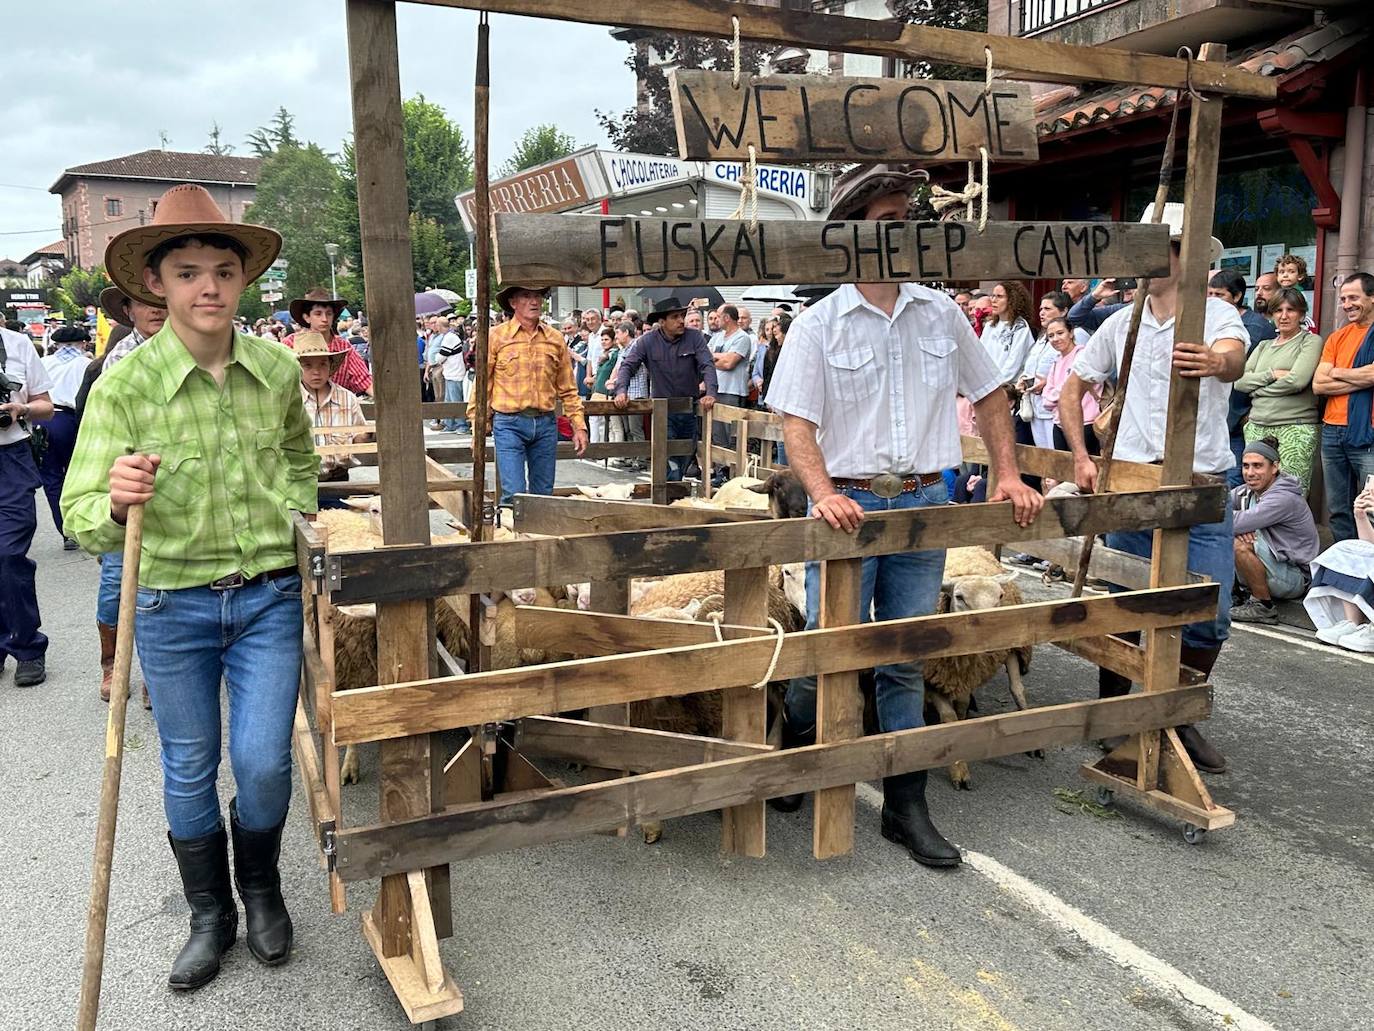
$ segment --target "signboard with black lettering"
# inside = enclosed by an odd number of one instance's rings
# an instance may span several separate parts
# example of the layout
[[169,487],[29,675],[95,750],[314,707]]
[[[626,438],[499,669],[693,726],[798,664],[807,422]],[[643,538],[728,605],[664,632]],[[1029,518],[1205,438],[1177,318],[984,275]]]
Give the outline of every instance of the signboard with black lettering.
[[495,255],[499,280],[540,289],[551,286],[678,286],[967,280],[1006,278],[1072,278],[1165,275],[1169,268],[1169,230],[1167,226],[1137,223],[1071,222],[990,222],[981,234],[972,222],[762,220],[751,230],[747,221],[557,215],[496,215]]
[[792,75],[742,77],[737,88],[730,73],[676,68],[669,77],[681,157],[694,159],[747,158],[751,144],[759,162],[827,161],[910,162],[980,158],[979,147],[987,147],[991,161],[1032,162],[1038,158],[1035,115],[1028,83],[996,82],[986,94],[983,82],[970,82]]

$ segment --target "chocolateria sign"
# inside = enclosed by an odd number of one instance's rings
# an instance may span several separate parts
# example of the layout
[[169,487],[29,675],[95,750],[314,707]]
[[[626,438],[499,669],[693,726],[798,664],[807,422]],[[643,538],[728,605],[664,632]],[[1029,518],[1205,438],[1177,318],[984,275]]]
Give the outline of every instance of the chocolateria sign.
[[499,280],[540,288],[551,286],[752,285],[770,283],[866,282],[1164,275],[1169,269],[1169,229],[1159,224],[1087,222],[991,222],[981,234],[972,223],[925,221],[760,221],[752,230],[747,221],[582,216],[497,214],[495,252]]

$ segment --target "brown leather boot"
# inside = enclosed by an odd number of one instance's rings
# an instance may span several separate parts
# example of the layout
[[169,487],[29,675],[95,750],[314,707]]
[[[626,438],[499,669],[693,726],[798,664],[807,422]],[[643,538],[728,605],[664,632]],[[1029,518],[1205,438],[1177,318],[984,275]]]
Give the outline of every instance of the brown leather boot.
[[100,659],[102,674],[100,693],[101,700],[108,703],[110,700],[117,633],[117,627],[98,622],[98,627],[101,651]]

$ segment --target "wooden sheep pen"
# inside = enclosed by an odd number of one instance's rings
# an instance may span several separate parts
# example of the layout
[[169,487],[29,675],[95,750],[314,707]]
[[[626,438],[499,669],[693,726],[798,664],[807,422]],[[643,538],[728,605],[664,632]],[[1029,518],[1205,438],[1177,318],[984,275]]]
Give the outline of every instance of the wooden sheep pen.
[[[1227,826],[1235,815],[1213,803],[1172,729],[1210,714],[1211,688],[1179,673],[1180,628],[1215,613],[1219,585],[1193,582],[1186,569],[1188,527],[1222,518],[1225,488],[1191,482],[1198,381],[1173,378],[1164,459],[1158,466],[1114,462],[1116,493],[1050,500],[1036,524],[1018,528],[1006,503],[873,514],[853,536],[808,519],[762,520],[697,510],[642,505],[523,496],[515,501],[516,528],[548,537],[452,545],[431,545],[427,493],[452,497],[452,476],[425,453],[424,414],[415,380],[412,287],[394,0],[346,0],[360,217],[373,343],[380,488],[385,504],[383,549],[330,554],[308,523],[298,522],[299,559],[312,593],[296,744],[337,911],[347,882],[381,879],[377,903],[362,916],[363,931],[410,1020],[419,1023],[461,1011],[462,994],[442,965],[437,942],[453,932],[448,864],[466,858],[692,813],[722,810],[722,848],[756,858],[765,850],[764,799],[785,793],[815,792],[813,852],[823,860],[852,850],[857,781],[1125,734],[1129,743],[1084,774],[1149,809],[1207,830]],[[1220,64],[1223,48],[1208,47],[1201,62],[965,32],[880,23],[713,0],[585,3],[572,0],[426,0],[441,6],[710,35],[981,66],[988,55],[999,70],[1037,80],[1141,82],[1213,94],[1191,110],[1183,262],[1184,281],[1201,285],[1207,270],[1223,95],[1273,96],[1274,83]],[[859,619],[862,558],[923,548],[1008,543],[1030,552],[1066,538],[1123,529],[1154,530],[1154,561],[1098,551],[1105,577],[1134,589],[1118,594],[868,624]],[[1052,641],[1143,684],[1144,692],[862,737],[856,671],[877,664]],[[519,631],[580,658],[530,667],[440,675],[432,634],[434,598],[591,580],[593,611],[521,608]],[[627,616],[628,582],[632,577],[725,569],[724,641],[711,626]],[[379,685],[334,693],[329,662],[329,605],[375,601]],[[775,679],[818,674],[817,744],[779,753],[765,745],[765,695],[750,687],[771,665]],[[768,567],[802,560],[823,562],[820,628],[778,638],[765,628]],[[623,725],[630,701],[710,690],[725,693],[721,739],[669,734]],[[352,827],[343,820],[334,745],[380,742],[380,807],[377,823]],[[478,30],[477,225],[492,224],[486,188],[486,13]],[[525,756],[566,759],[620,772],[570,788],[547,783]],[[519,283],[521,220],[574,216],[502,216],[494,221],[503,274]],[[1175,331],[1181,339],[1200,339],[1205,304],[1201,287],[1181,293]],[[1019,461],[1028,473],[1069,478],[1068,455],[1022,447]],[[474,732],[457,756],[444,755],[438,734],[461,727]],[[1159,262],[1125,255],[1111,272],[1148,274]],[[479,277],[479,357],[485,345],[488,276]],[[658,469],[668,454],[666,432],[649,442]],[[484,455],[479,442],[471,491],[480,500]],[[478,232],[478,266],[486,268],[491,236]],[[1139,647],[1112,635],[1140,631]],[[977,461],[979,442],[967,441],[965,456]],[[654,409],[656,429],[667,425],[662,405]],[[585,721],[557,715],[586,709]]]

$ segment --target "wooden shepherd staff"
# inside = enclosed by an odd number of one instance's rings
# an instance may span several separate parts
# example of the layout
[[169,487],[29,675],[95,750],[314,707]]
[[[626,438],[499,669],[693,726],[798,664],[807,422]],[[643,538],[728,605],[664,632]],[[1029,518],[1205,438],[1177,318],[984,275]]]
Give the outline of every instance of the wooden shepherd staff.
[[78,1031],[95,1031],[98,1010],[104,958],[110,880],[121,777],[126,713],[129,694],[144,510],[140,504],[130,506],[127,515],[113,680],[107,720],[104,767],[77,1024]]

